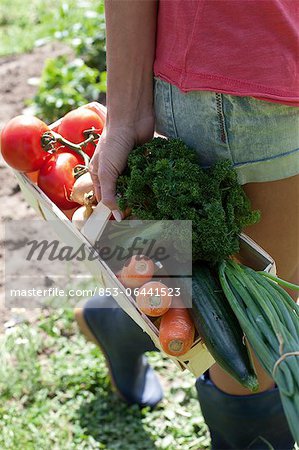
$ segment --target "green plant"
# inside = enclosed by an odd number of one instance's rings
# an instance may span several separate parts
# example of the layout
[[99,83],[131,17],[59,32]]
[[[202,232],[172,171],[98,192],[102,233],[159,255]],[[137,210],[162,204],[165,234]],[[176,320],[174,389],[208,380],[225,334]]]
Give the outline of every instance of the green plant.
[[[133,215],[142,220],[192,220],[192,246],[193,260],[201,260],[208,261],[214,264],[226,258],[239,250],[239,234],[243,228],[258,221],[260,215],[255,211],[251,211],[250,203],[237,179],[237,174],[229,160],[223,160],[218,162],[209,169],[200,168],[195,151],[187,146],[180,139],[169,139],[155,138],[145,144],[132,150],[129,156],[127,170],[118,179],[117,191],[120,196],[119,205],[123,212],[129,206]],[[186,245],[184,233],[179,233],[177,245],[184,249]],[[176,223],[167,227],[168,236],[176,236]],[[164,232],[162,237],[167,238]]]
[[105,23],[104,10],[103,2],[99,1],[94,10],[85,12],[85,20],[80,21],[79,23],[75,23],[72,27],[70,33],[73,37],[71,41],[71,44],[75,51],[77,56],[83,59],[86,64],[90,67],[96,68],[100,73],[106,69]]
[[[33,104],[38,115],[47,121],[51,122],[64,115],[71,110],[88,102],[101,99],[100,94],[106,93],[106,73],[105,30],[104,5],[103,1],[97,2],[91,1],[84,4],[62,3],[52,17],[52,27],[50,33],[54,38],[68,42],[74,49],[77,59],[69,62],[64,58],[60,57],[46,64],[41,80],[41,84]],[[65,22],[73,8],[81,10],[82,14],[79,20],[69,24]]]
[[141,410],[135,406],[128,406],[118,398],[111,389],[103,356],[95,346],[89,343],[79,334],[73,319],[72,311],[55,310],[42,316],[36,324],[26,324],[13,328],[8,336],[0,336],[0,450],[49,450],[91,450],[95,449],[118,450],[126,449],[135,450],[204,450],[209,448],[209,438],[206,426],[201,415],[194,385],[194,377],[188,372],[181,373],[170,361],[155,353],[149,355],[150,361],[162,378],[165,389],[165,399],[154,411],[145,408]]
[[[105,70],[106,66],[105,41],[105,27],[104,4],[103,0],[97,1],[92,0],[74,3],[70,0],[63,2],[61,6],[53,13],[52,22],[52,28],[49,32],[56,38],[68,42],[74,49],[77,57],[82,58],[87,65],[96,69],[101,72]],[[74,11],[77,11],[76,20],[68,21],[69,15],[74,16]]]
[[22,0],[9,1],[3,0],[0,6],[0,55],[4,55],[29,51],[50,42],[58,40],[70,45],[74,50],[76,60],[69,62],[65,59],[58,58],[47,63],[41,79],[41,85],[33,101],[27,101],[34,107],[36,114],[45,120],[51,122],[75,107],[91,100],[98,100],[100,93],[106,93],[106,68],[104,1],[88,0],[80,2],[73,0],[53,0],[50,6],[46,8],[41,0],[33,0],[27,4]]
[[279,284],[285,285],[299,291],[299,286],[288,283],[280,279],[263,272],[256,272],[250,268],[239,264],[233,261],[223,261],[219,269],[219,276],[222,287],[228,301],[262,366],[274,380],[279,389],[281,399],[290,429],[296,442],[299,443],[299,432],[298,428],[299,416],[299,382],[298,378],[299,368],[298,352],[299,344],[299,307]]
[[105,92],[106,88],[106,72],[99,73],[98,71],[87,66],[82,59],[76,59],[68,63],[66,57],[62,56],[48,61],[47,61],[43,71],[41,82],[37,93],[32,102],[33,107],[36,115],[46,122],[52,122],[61,117],[71,110],[88,102],[98,100],[101,93]]
[[99,34],[91,38],[90,37],[82,36],[79,38],[74,39],[73,44],[75,44],[75,50],[77,55],[83,59],[86,64],[90,67],[95,68],[101,72],[106,70],[106,56],[105,41],[105,37],[104,32],[103,34]]
[[[88,52],[92,51],[96,48],[102,48],[102,38],[104,34],[105,27],[104,23],[103,0],[86,0],[82,1],[70,0],[53,0],[45,8],[45,3],[41,0],[32,0],[28,3],[23,0],[1,0],[0,5],[0,55],[8,55],[32,50],[35,46],[39,46],[55,40],[60,40],[69,44],[75,48],[76,54],[82,57],[83,53],[88,58]],[[101,66],[95,66],[99,71],[105,68],[102,63]],[[105,61],[104,55],[101,61]]]

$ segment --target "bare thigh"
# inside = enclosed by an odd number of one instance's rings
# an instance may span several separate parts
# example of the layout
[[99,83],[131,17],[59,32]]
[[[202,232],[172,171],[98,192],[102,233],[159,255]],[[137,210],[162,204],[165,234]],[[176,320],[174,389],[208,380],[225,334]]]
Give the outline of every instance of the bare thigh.
[[261,211],[261,221],[257,224],[247,229],[246,233],[262,246],[276,261],[277,268],[277,272],[279,276],[295,283],[299,283],[299,175],[285,179],[266,183],[253,183],[245,185],[244,189],[251,201],[252,207]]
[[[244,231],[270,254],[276,260],[277,270],[277,274],[281,277],[295,283],[299,283],[299,175],[292,177],[277,181],[258,183],[250,183],[244,186],[244,189],[251,201],[253,208],[261,210],[261,221],[257,224]],[[210,370],[210,375],[215,384],[222,390],[229,393],[239,395],[245,395],[249,393],[248,389],[243,388],[216,364]],[[273,381],[262,369],[255,359],[260,385],[260,392],[273,387]]]

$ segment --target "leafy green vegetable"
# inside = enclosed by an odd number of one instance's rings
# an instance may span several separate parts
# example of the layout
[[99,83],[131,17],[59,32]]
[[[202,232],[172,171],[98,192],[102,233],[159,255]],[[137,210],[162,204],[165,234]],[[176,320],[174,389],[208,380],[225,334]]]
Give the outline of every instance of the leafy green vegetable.
[[250,203],[237,179],[237,175],[230,161],[222,160],[209,169],[204,169],[199,166],[195,151],[187,147],[180,139],[169,139],[155,138],[142,146],[135,148],[129,156],[127,169],[123,175],[119,177],[117,188],[119,196],[119,206],[123,211],[128,207],[132,209],[132,214],[142,220],[192,220],[192,234],[193,260],[203,260],[216,263],[239,251],[239,243],[238,236],[243,228],[258,221],[260,214],[256,211],[251,212]]

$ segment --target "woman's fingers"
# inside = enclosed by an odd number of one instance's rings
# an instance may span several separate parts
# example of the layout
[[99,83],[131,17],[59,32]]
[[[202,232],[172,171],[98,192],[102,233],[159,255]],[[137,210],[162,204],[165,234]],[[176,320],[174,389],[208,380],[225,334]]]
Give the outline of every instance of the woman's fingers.
[[89,164],[89,170],[93,184],[96,198],[99,203],[101,200],[101,193],[100,182],[98,174],[98,153],[95,153]]
[[121,221],[121,215],[117,208],[116,195],[116,186],[118,175],[111,167],[102,164],[99,166],[98,175],[100,180],[101,198],[102,202],[112,211],[114,216],[116,220]]
[[118,178],[125,168],[129,154],[134,146],[135,136],[131,128],[122,128],[116,133],[108,133],[104,130],[95,151],[94,155],[91,160],[89,166],[95,190],[95,194],[98,201],[102,201],[112,212],[117,221],[122,221],[122,214],[118,208],[116,198],[116,186]]
[[97,174],[90,171],[90,173],[92,180],[94,188],[94,192],[96,197],[97,202],[100,202],[101,200],[101,191],[100,186],[99,179]]
[[94,187],[96,199],[106,205],[112,212],[116,221],[121,221],[122,217],[121,212],[117,209],[116,194],[116,186],[118,175],[117,170],[113,168],[113,166],[107,158],[102,158],[100,163],[100,152],[96,152],[90,162],[89,167],[90,172]]

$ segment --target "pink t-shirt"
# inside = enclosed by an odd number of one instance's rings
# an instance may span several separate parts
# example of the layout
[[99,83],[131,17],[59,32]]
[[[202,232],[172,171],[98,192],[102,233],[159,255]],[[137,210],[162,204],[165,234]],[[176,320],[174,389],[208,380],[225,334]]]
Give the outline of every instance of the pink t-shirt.
[[214,91],[242,96],[252,96],[271,101],[295,106],[299,106],[299,81],[298,77],[299,51],[299,0],[159,0],[159,7],[156,52],[154,71],[156,76],[174,84],[183,91],[198,90]]

